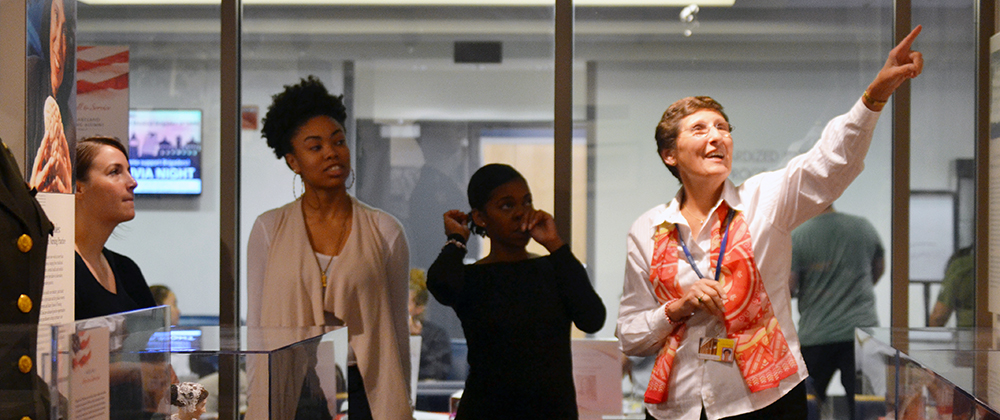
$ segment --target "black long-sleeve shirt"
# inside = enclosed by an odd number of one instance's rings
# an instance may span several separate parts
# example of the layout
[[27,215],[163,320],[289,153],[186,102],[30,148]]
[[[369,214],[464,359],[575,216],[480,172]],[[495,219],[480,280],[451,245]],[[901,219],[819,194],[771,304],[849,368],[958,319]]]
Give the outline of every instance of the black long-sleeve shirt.
[[606,316],[606,309],[590,283],[586,271],[566,245],[547,256],[515,262],[466,265],[462,262],[465,252],[454,245],[447,245],[428,271],[428,288],[438,301],[453,308],[461,321],[468,345],[469,374],[457,415],[458,419],[521,418],[565,419],[578,417],[572,371],[570,328],[572,323],[585,332],[595,332],[602,327]]

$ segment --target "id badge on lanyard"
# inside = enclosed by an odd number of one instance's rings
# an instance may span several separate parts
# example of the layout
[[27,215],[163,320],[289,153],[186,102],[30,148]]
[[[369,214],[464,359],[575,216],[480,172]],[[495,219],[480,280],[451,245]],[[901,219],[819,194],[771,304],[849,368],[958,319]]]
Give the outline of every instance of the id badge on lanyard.
[[[709,337],[703,337],[699,339],[698,355],[699,359],[730,363],[734,361],[734,356],[737,340],[729,338]],[[735,214],[735,210],[730,207],[725,220],[725,230],[721,241],[719,255],[717,260],[715,276],[714,280],[718,282],[720,278],[721,269],[727,245],[729,228],[732,220]],[[690,251],[683,240],[679,239],[686,258],[692,269],[699,278],[707,278],[699,270]],[[678,234],[680,233],[679,226],[675,224]]]

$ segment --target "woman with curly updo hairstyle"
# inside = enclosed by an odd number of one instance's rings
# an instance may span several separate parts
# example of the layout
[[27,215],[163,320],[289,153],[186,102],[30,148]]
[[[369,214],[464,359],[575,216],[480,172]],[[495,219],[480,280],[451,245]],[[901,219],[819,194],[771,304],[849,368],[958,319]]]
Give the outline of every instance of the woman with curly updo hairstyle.
[[347,117],[346,108],[342,101],[344,96],[334,96],[330,95],[324,85],[314,76],[310,76],[296,85],[286,86],[286,90],[272,97],[273,102],[263,120],[262,137],[266,139],[267,145],[272,148],[275,154],[279,159],[292,152],[291,138],[302,124],[316,116],[329,116],[343,127]]
[[[348,382],[350,419],[412,419],[408,379],[410,375],[408,309],[409,252],[402,224],[386,212],[366,205],[347,191],[356,182],[344,127],[347,115],[341,96],[332,96],[318,78],[310,76],[274,95],[263,122],[262,136],[274,152],[294,172],[293,191],[301,185],[302,193],[292,202],[259,215],[252,229],[248,245],[248,326],[257,327],[347,326],[349,335]],[[278,418],[307,418],[320,411],[318,418],[330,418],[314,363],[291,363],[279,372],[288,372],[292,392],[282,392],[280,398],[271,400],[270,412],[280,414]],[[267,369],[250,365],[249,411],[266,410]]]

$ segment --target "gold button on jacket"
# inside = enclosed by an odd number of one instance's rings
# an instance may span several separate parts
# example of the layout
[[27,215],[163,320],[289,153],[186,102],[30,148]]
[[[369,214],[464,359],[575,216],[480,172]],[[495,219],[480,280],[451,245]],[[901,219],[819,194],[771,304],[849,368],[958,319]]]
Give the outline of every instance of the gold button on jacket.
[[0,307],[0,324],[4,329],[0,336],[0,400],[0,418],[7,420],[49,418],[50,414],[48,408],[50,400],[47,385],[35,374],[33,358],[37,352],[38,329],[31,326],[39,324],[39,311],[44,287],[45,261],[49,235],[53,234],[53,226],[23,179],[23,173],[7,147],[0,147],[0,229],[0,293],[3,303]]
[[22,234],[17,241],[17,246],[19,250],[23,253],[29,252],[32,248],[33,242],[30,236],[26,234]]
[[17,302],[18,308],[22,313],[26,313],[30,312],[33,306],[32,300],[26,294],[21,294]]
[[32,369],[33,364],[31,358],[26,355],[20,358],[18,362],[18,367],[21,373],[25,373],[25,374],[29,373]]

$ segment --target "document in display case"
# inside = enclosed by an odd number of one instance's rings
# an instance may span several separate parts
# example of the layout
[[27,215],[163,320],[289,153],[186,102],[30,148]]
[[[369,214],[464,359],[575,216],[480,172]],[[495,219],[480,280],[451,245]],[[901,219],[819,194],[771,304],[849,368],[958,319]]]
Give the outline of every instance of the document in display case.
[[169,415],[169,388],[173,378],[169,344],[157,339],[164,334],[169,334],[169,307],[162,306],[76,321],[69,335],[69,347],[60,347],[60,355],[68,385],[66,392],[71,420],[97,419],[146,418],[160,414]]

